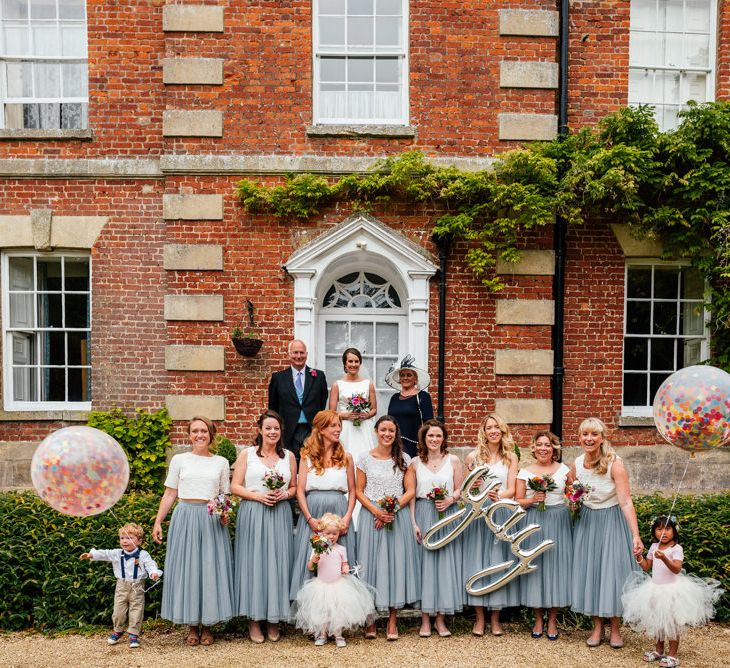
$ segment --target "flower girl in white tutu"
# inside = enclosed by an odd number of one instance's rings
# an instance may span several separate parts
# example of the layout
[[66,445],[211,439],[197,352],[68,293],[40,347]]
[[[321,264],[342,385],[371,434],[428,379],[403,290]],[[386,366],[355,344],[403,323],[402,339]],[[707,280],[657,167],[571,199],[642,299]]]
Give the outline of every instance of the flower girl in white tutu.
[[[656,640],[655,650],[645,652],[643,659],[648,662],[659,661],[660,666],[667,668],[679,667],[678,652],[680,634],[689,626],[700,626],[708,622],[714,614],[714,604],[723,592],[717,581],[709,579],[705,580],[682,572],[683,550],[679,543],[678,528],[675,517],[659,516],[652,522],[651,533],[654,540],[645,558],[640,554],[636,560],[644,571],[652,570],[651,578],[644,573],[633,573],[624,586],[622,599],[624,611],[623,618],[626,623]],[[668,641],[668,654],[664,655],[665,641]]]
[[326,513],[319,519],[319,531],[331,546],[319,555],[313,550],[307,565],[308,570],[316,570],[318,576],[307,581],[298,592],[295,607],[295,624],[307,634],[314,634],[316,647],[326,644],[329,635],[334,635],[337,647],[345,647],[346,643],[342,634],[344,630],[350,630],[371,622],[375,612],[373,596],[366,585],[357,578],[349,575],[349,567],[345,548],[336,542],[345,527],[342,518],[332,513]]

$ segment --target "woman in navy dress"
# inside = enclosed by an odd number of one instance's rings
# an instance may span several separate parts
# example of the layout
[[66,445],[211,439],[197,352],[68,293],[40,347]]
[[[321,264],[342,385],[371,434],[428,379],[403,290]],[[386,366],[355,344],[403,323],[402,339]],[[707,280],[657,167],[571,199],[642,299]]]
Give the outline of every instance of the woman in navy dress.
[[394,417],[399,427],[404,452],[412,458],[418,455],[418,433],[421,426],[424,422],[434,417],[431,396],[424,390],[430,384],[430,376],[426,371],[415,366],[413,357],[407,354],[400,363],[392,366],[385,378],[387,384],[399,391],[390,398],[388,409],[388,414]]

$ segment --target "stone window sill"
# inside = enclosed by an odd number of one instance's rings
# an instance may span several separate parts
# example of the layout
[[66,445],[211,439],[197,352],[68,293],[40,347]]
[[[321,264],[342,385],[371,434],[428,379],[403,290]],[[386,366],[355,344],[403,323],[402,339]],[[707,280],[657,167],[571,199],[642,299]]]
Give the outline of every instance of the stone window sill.
[[44,411],[40,410],[22,411],[10,411],[0,410],[0,422],[7,421],[50,421],[87,422],[89,417],[90,411],[76,410],[54,410]]
[[0,131],[0,140],[30,141],[39,140],[60,140],[65,141],[72,140],[89,141],[93,140],[93,131],[89,129],[64,129],[52,130],[30,129],[5,129]]
[[413,138],[416,134],[416,130],[414,126],[385,125],[368,125],[346,124],[339,125],[335,124],[329,125],[323,124],[321,125],[311,125],[306,127],[306,134],[311,137],[374,137],[397,138]]
[[655,427],[655,423],[653,417],[647,416],[620,416],[618,424],[619,427]]

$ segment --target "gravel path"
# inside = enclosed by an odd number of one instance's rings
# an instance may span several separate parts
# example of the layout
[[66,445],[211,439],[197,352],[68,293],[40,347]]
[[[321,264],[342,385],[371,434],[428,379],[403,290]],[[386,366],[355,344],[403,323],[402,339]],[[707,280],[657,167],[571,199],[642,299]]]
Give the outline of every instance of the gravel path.
[[[412,626],[397,642],[386,642],[381,633],[376,641],[366,641],[360,637],[348,638],[348,648],[336,649],[332,643],[322,648],[314,648],[312,642],[297,635],[289,635],[276,644],[268,643],[258,646],[239,636],[221,637],[210,647],[187,648],[183,644],[183,634],[178,631],[157,630],[145,633],[140,650],[129,650],[125,643],[110,647],[106,644],[104,635],[67,635],[51,638],[36,634],[9,634],[0,636],[0,666],[7,668],[27,668],[91,666],[107,667],[184,668],[243,665],[247,668],[348,666],[373,668],[462,667],[501,666],[505,668],[519,668],[524,666],[564,668],[571,665],[577,668],[599,665],[603,668],[620,668],[644,666],[641,656],[653,646],[650,641],[627,630],[623,633],[626,645],[621,651],[613,650],[606,645],[593,649],[585,647],[586,630],[563,633],[557,642],[531,639],[526,629],[513,626],[505,636],[477,638],[464,634],[443,638],[420,639]],[[682,668],[703,668],[730,663],[730,626],[713,624],[705,628],[689,632],[679,645]]]

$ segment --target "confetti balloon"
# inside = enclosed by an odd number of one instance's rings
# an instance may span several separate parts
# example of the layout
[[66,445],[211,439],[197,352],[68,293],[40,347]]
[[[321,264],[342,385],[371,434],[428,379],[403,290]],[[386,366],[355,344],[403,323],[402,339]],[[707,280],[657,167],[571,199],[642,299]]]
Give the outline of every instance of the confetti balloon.
[[101,513],[113,506],[125,491],[129,478],[129,464],[122,447],[110,436],[104,432],[89,426],[74,426],[57,430],[45,438],[37,448],[31,463],[31,475],[33,484],[40,497],[48,504],[61,513],[76,516],[88,516]]
[[730,446],[730,374],[716,367],[696,365],[684,368],[669,376],[660,387],[654,399],[653,408],[654,421],[659,432],[669,443],[692,453],[705,450]]

